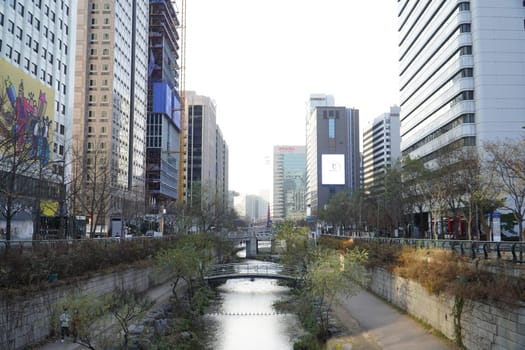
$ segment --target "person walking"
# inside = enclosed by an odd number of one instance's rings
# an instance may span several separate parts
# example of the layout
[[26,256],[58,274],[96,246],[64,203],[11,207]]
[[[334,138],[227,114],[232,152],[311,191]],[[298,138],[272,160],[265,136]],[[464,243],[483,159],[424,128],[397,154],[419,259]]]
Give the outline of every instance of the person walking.
[[69,324],[70,320],[67,308],[64,308],[63,312],[60,316],[59,318],[61,330],[61,342],[65,342],[64,341],[65,336],[69,336]]

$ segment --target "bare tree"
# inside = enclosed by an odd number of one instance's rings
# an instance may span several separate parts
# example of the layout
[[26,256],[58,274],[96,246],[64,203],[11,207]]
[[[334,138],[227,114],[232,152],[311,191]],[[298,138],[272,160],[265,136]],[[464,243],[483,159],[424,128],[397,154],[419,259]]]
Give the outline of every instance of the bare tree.
[[525,164],[525,137],[518,140],[509,140],[501,142],[491,142],[484,145],[484,149],[486,152],[488,170],[495,174],[494,178],[507,197],[503,207],[508,210],[513,214],[518,226],[519,234],[522,240],[525,240],[525,232],[523,232],[523,222],[525,214],[525,172],[524,168]]
[[73,159],[73,175],[72,189],[75,194],[74,201],[72,206],[76,212],[85,213],[88,219],[87,228],[90,237],[93,237],[101,226],[106,224],[106,219],[109,215],[111,192],[111,179],[110,166],[107,161],[107,151],[101,148],[100,144],[97,144],[89,146],[84,154],[76,153]]
[[[430,170],[426,167],[421,159],[411,159],[408,157],[402,160],[402,172],[403,194],[402,192],[403,201],[406,202],[407,210],[411,215],[411,224],[416,227],[415,214],[419,214],[420,221],[425,212],[429,210],[432,202],[430,195],[432,182],[430,181],[432,174]],[[427,225],[419,222],[417,226],[419,231],[426,229]]]

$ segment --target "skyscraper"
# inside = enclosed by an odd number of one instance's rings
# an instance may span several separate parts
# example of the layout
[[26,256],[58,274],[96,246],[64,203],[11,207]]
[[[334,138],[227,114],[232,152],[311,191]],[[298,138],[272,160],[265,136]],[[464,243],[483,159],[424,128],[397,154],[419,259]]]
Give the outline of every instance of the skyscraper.
[[310,210],[312,216],[317,216],[318,210],[323,207],[336,192],[346,190],[357,190],[360,185],[360,162],[359,139],[359,110],[351,108],[330,106],[320,106],[312,109],[307,118],[306,129],[306,184],[307,188],[306,203]]
[[399,118],[400,108],[396,106],[390,107],[390,112],[382,114],[371,121],[364,131],[363,138],[363,188],[365,193],[373,196],[384,191],[384,177],[387,169],[393,165],[400,157],[400,125]]
[[[192,91],[188,91],[185,93],[188,110],[188,143],[187,150],[188,154],[187,175],[187,191],[189,195],[198,188],[199,184],[204,198],[203,205],[206,201],[210,204],[217,199],[221,199],[225,209],[228,204],[227,172],[228,166],[228,147],[216,122],[216,106],[214,101],[210,97],[198,95]],[[189,200],[191,204],[191,197]]]
[[497,1],[487,0],[465,1],[442,1],[436,2],[399,0],[400,93],[401,101],[401,148],[403,156],[408,156],[430,162],[436,158],[440,151],[459,147],[476,146],[480,151],[485,141],[522,136],[525,112],[525,40],[524,31],[525,5],[522,1]]
[[305,146],[287,146],[282,145],[278,146],[274,146],[273,157],[273,221],[294,220],[304,219],[306,215],[306,150]]
[[[0,229],[10,231],[11,238],[18,239],[34,238],[42,238],[40,228],[46,226],[47,238],[57,237],[59,216],[63,220],[65,213],[64,201],[61,195],[64,191],[64,180],[68,172],[71,154],[68,146],[71,141],[74,85],[73,71],[75,55],[74,43],[76,23],[76,1],[67,0],[59,1],[44,0],[38,1],[0,1],[0,79],[1,83],[0,104],[0,214]],[[16,151],[10,152],[6,142],[11,142]]]
[[128,0],[105,1],[96,0],[87,2],[78,2],[77,48],[76,52],[74,122],[72,146],[76,162],[73,176],[78,179],[83,194],[74,206],[76,213],[88,215],[88,231],[104,234],[109,231],[109,217],[125,217],[124,210],[129,207],[126,201],[140,198],[137,192],[143,191],[145,174],[146,106],[147,100],[148,56],[148,34],[149,0],[134,1]]
[[181,107],[179,89],[179,37],[178,33],[179,21],[176,11],[172,2],[168,0],[150,0],[149,35],[148,93],[148,111],[146,153],[146,192],[150,206],[148,211],[157,213],[164,202],[183,200],[183,194],[178,194],[179,184],[179,172],[184,165],[180,163],[181,155]]

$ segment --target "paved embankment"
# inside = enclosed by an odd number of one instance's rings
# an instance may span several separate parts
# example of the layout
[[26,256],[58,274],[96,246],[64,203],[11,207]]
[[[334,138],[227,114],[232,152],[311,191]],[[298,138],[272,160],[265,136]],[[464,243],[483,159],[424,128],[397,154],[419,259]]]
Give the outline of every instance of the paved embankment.
[[407,315],[402,313],[367,291],[361,290],[357,295],[350,298],[343,299],[341,306],[334,311],[335,315],[348,329],[350,335],[332,340],[328,349],[336,349],[338,343],[339,349],[366,350],[375,350],[379,349],[388,350],[418,350],[422,349],[429,350],[447,350],[455,348],[453,344],[431,333],[421,325]]

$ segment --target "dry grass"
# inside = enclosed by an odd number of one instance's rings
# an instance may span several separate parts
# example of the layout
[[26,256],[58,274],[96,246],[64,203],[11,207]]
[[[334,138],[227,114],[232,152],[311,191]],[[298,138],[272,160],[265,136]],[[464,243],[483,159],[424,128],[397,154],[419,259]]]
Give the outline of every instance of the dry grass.
[[[445,293],[471,300],[488,300],[510,304],[518,302],[525,302],[525,279],[515,276],[509,276],[503,273],[493,273],[483,264],[478,264],[469,258],[455,254],[454,252],[440,249],[418,249],[411,247],[370,242],[345,242],[341,243],[341,247],[349,248],[355,246],[368,251],[369,258],[368,267],[383,267],[402,277],[416,281],[430,293],[435,294]],[[491,266],[500,265],[502,271],[505,267],[504,263],[494,260]]]

